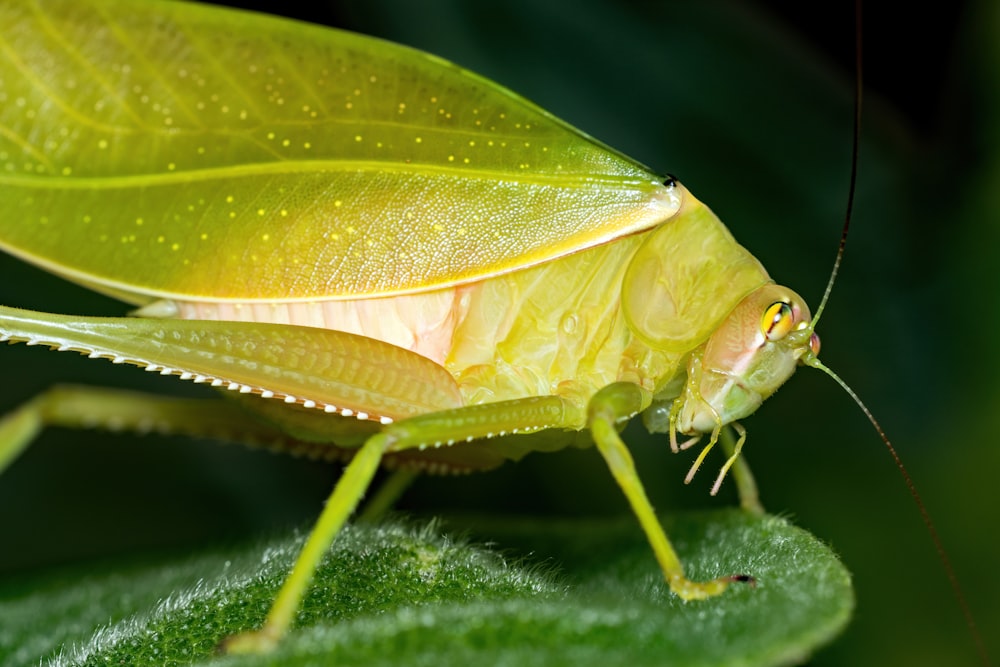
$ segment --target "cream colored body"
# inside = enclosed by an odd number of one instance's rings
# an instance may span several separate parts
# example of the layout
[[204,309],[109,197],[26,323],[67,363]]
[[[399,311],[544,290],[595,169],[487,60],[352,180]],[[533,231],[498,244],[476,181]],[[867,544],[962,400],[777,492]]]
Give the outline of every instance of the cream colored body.
[[628,262],[646,234],[641,234],[532,268],[465,285],[423,293],[370,299],[283,303],[174,303],[181,318],[268,322],[322,327],[362,335],[414,351],[447,368],[455,376],[467,404],[554,394],[584,402],[599,389],[617,380],[635,381],[652,391],[655,378],[675,374],[681,359],[676,355],[656,355],[632,334],[621,314],[621,287]]

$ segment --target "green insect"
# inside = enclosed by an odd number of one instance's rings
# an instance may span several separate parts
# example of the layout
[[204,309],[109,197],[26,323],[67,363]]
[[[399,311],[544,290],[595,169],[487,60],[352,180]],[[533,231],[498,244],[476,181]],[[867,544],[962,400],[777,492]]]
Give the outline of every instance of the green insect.
[[[221,388],[231,402],[177,413],[159,399],[91,389],[58,389],[42,394],[0,420],[0,467],[6,466],[45,425],[157,428],[194,435],[223,432],[229,439],[273,442],[282,449],[340,452],[350,461],[261,630],[229,641],[230,650],[264,650],[285,635],[316,564],[357,506],[381,464],[423,472],[490,469],[526,453],[595,444],[631,504],[673,592],[687,600],[717,596],[743,572],[704,582],[690,581],[654,514],[618,429],[636,415],[677,449],[702,444],[692,476],[728,424],[740,434],[712,489],[717,490],[747,437],[738,421],[754,412],[802,363],[819,367],[815,318],[797,293],[773,283],[759,262],[681,185],[608,148],[505,89],[435,57],[371,38],[205,7],[115,0],[48,0],[0,5],[0,91],[6,101],[0,110],[0,249],[139,308],[132,318],[60,316],[0,306],[0,339],[74,351]],[[241,40],[214,39],[231,31]]]

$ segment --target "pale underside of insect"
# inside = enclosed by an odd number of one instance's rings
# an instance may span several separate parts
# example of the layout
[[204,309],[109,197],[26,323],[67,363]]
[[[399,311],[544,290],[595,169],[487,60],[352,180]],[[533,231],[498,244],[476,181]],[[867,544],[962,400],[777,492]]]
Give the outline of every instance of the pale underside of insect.
[[[316,562],[358,504],[380,463],[436,473],[488,469],[531,452],[596,444],[641,521],[672,590],[687,600],[718,594],[733,576],[702,583],[688,580],[648,501],[618,429],[636,414],[678,449],[677,436],[710,435],[692,473],[726,426],[750,414],[802,364],[814,361],[819,349],[809,310],[797,294],[777,284],[704,205],[682,187],[593,140],[505,89],[429,55],[362,36],[196,6],[48,0],[0,6],[0,249],[139,307],[134,318],[97,318],[55,315],[0,307],[0,339],[76,351],[223,388],[232,400],[222,407],[88,389],[56,388],[38,397],[0,421],[0,466],[8,464],[44,425],[115,426],[217,436],[320,456],[351,459],[262,631],[236,640],[230,647],[259,649],[285,633]],[[716,483],[735,460],[745,433],[741,437]]]

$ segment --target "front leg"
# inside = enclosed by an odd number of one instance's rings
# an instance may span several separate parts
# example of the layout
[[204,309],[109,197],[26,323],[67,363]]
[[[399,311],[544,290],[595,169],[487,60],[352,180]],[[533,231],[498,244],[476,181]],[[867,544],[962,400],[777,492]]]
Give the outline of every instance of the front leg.
[[726,576],[704,582],[693,582],[685,576],[682,564],[655,514],[639,478],[631,455],[619,436],[617,426],[648,407],[651,401],[649,393],[635,384],[620,382],[604,387],[591,399],[588,410],[588,424],[596,444],[625,495],[645,532],[671,590],[684,600],[702,599],[722,593],[731,581],[753,581],[743,575]]

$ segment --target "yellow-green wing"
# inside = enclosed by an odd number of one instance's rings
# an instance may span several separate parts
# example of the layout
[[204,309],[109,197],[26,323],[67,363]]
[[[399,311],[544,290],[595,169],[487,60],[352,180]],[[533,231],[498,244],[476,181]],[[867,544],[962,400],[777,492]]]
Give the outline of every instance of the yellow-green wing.
[[380,40],[290,21],[190,4],[119,0],[24,0],[0,5],[0,247],[57,273],[140,302],[157,295],[206,300],[271,300],[343,298],[414,291],[483,278],[552,259],[660,223],[677,211],[677,195],[646,168],[618,154],[501,87],[435,57]]

